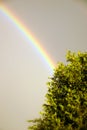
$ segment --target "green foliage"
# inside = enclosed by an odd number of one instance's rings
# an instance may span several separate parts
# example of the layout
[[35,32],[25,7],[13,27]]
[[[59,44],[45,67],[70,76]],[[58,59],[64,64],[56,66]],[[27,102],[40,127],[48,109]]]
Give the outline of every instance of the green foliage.
[[53,77],[50,78],[50,82],[47,83],[48,87],[48,91],[46,95],[46,100],[44,105],[43,103],[43,110],[41,113],[41,117],[40,119],[36,119],[30,122],[34,123],[30,128],[29,126],[29,130],[86,130],[87,128],[87,55],[86,51],[85,53],[77,52],[79,53],[71,53],[69,50],[66,56],[67,60],[67,64],[65,65],[62,63],[58,63],[57,67],[55,68]]

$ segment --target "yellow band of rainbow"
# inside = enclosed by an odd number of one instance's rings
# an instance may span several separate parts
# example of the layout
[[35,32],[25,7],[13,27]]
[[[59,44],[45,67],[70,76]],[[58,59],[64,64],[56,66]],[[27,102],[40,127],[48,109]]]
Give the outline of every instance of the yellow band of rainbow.
[[22,31],[24,34],[32,44],[35,48],[36,46],[36,48],[40,54],[45,60],[49,67],[53,70],[55,65],[54,64],[53,62],[46,52],[44,48],[43,50],[43,47],[41,45],[35,38],[27,28],[21,21],[21,20],[18,19],[17,16],[15,16],[11,10],[6,7],[6,5],[2,4],[0,5],[0,9],[13,23],[17,26],[18,30],[19,28],[21,32]]

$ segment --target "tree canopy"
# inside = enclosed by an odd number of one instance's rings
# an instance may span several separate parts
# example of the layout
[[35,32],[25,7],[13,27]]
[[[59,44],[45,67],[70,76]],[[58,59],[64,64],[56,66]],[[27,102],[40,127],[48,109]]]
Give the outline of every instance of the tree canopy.
[[29,130],[87,130],[87,52],[81,53],[83,52],[73,53],[70,51],[67,52],[66,59],[67,63],[66,64],[60,63],[58,63],[56,68],[54,69],[54,73],[50,80],[47,84],[48,86],[48,90],[45,98],[45,102],[43,105],[43,109],[41,113],[41,115],[39,119],[30,120],[28,121],[33,123],[33,125],[29,127]]

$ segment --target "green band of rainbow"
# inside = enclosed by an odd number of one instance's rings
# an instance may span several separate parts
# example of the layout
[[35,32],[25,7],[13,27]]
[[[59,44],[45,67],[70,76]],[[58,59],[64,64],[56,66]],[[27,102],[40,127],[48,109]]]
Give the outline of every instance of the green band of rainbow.
[[16,25],[19,30],[20,28],[20,32],[21,30],[28,39],[35,48],[36,46],[36,48],[40,54],[45,60],[49,67],[53,70],[54,68],[54,63],[53,62],[46,52],[44,48],[43,50],[43,47],[41,45],[35,38],[27,28],[17,17],[17,16],[14,15],[11,10],[7,8],[4,4],[2,4],[0,5],[0,9],[11,21],[12,19],[12,22]]

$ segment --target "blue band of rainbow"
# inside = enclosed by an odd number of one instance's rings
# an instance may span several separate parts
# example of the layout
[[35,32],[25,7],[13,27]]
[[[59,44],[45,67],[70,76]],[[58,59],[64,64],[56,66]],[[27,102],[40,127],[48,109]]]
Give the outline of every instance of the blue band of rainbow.
[[53,70],[54,68],[54,63],[53,62],[46,51],[45,50],[41,45],[35,38],[27,28],[21,21],[21,20],[18,19],[17,16],[15,16],[11,10],[6,7],[6,5],[2,4],[0,6],[0,10],[15,24],[16,25],[19,30],[20,28],[21,33],[22,31],[23,33],[27,38],[30,42],[37,50],[44,59],[50,68],[51,69]]

